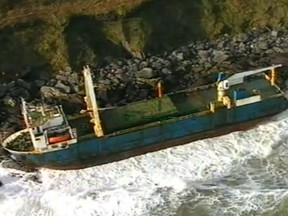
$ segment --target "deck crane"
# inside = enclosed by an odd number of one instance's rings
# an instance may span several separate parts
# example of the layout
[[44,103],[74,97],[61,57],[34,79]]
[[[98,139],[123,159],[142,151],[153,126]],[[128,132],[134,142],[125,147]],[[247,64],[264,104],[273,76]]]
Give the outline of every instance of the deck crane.
[[243,72],[237,73],[231,76],[226,79],[221,79],[221,78],[220,74],[217,83],[218,101],[221,103],[226,95],[226,91],[230,88],[228,87],[239,84],[244,82],[244,78],[250,76],[265,72],[266,71],[270,70],[271,72],[271,77],[267,77],[269,76],[265,77],[270,80],[271,85],[275,85],[275,68],[281,67],[282,65],[280,64],[276,65],[275,65],[259,69],[252,70]]

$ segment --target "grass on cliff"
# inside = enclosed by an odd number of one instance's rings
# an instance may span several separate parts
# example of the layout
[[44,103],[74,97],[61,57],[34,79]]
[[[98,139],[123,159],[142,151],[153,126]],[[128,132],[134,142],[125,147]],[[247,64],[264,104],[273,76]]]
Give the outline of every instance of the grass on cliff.
[[118,57],[132,55],[137,56],[147,52],[158,53],[168,49],[173,49],[192,40],[197,40],[206,38],[213,39],[224,33],[234,34],[253,28],[284,26],[288,27],[288,2],[284,0],[197,0],[87,0],[60,0],[56,1],[48,0],[31,0],[27,1],[21,0],[10,1],[6,0],[0,0],[0,71],[22,71],[28,66],[34,66],[46,64],[51,66],[55,72],[69,65],[78,69],[84,64],[92,64],[107,56]]

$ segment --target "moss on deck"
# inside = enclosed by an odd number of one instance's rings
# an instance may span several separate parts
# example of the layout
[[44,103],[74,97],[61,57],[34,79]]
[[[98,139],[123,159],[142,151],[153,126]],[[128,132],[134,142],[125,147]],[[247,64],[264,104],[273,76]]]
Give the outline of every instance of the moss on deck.
[[[133,103],[120,107],[103,111],[101,113],[102,124],[106,133],[114,132],[119,130],[126,129],[161,120],[197,113],[208,110],[210,102],[216,101],[217,97],[217,86],[211,85],[198,90],[188,90],[166,95],[161,98]],[[276,87],[270,85],[269,81],[263,77],[259,76],[255,78],[246,81],[242,84],[231,86],[227,94],[233,101],[233,95],[234,91],[240,88],[245,89],[250,96],[256,93],[254,92],[259,92],[262,98],[265,98],[280,93]]]
[[128,128],[156,121],[164,117],[173,115],[178,114],[178,110],[173,102],[169,97],[165,96],[166,97],[146,101],[142,101],[134,103],[129,104],[125,106],[119,107],[115,109],[110,110],[106,110],[101,113],[102,121],[105,131],[110,131],[108,132],[114,131],[125,128]]

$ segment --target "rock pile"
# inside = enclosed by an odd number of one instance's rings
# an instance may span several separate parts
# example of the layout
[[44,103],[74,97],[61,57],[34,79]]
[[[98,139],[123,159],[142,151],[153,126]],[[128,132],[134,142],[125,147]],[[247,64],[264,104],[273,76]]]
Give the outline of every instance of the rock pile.
[[[181,89],[197,86],[216,81],[211,79],[210,73],[222,71],[229,71],[233,72],[266,66],[275,63],[288,63],[285,58],[276,57],[288,53],[288,30],[284,29],[272,30],[265,29],[241,34],[234,37],[228,35],[224,35],[216,41],[199,41],[184,45],[171,52],[166,52],[159,55],[148,55],[143,59],[134,58],[130,59],[119,59],[107,58],[96,68],[92,68],[93,77],[98,100],[100,107],[105,107],[121,105],[134,101],[155,97],[155,85],[160,80],[164,83],[164,92],[169,92]],[[8,83],[0,84],[0,120],[4,129],[14,124],[14,129],[19,116],[11,113],[19,113],[18,105],[16,105],[20,96],[28,99],[41,98],[48,103],[59,103],[63,104],[65,111],[77,112],[83,107],[83,80],[81,72],[75,72],[68,68],[51,78],[47,76],[31,81],[24,80],[20,78]]]
[[101,67],[93,69],[94,79],[98,93],[98,98],[101,102],[102,106],[128,103],[132,101],[153,97],[155,83],[159,80],[163,81],[166,92],[172,91],[205,84],[216,80],[211,80],[209,74],[221,71],[230,71],[232,72],[267,66],[275,62],[280,53],[282,55],[288,53],[288,32],[285,28],[278,31],[274,30],[252,31],[245,34],[240,34],[234,37],[226,35],[213,42],[205,41],[194,42],[184,46],[182,46],[170,53],[167,52],[157,56],[151,56],[147,55],[145,59],[120,59],[110,60],[108,64],[103,64]]

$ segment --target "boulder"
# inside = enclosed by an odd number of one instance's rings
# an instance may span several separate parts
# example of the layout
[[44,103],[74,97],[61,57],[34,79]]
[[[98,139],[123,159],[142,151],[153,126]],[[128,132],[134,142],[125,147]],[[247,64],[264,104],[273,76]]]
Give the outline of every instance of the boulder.
[[47,98],[60,97],[64,95],[60,90],[54,87],[48,86],[42,86],[40,90],[41,95],[45,98]]
[[257,47],[262,50],[266,50],[269,49],[269,46],[267,42],[265,41],[261,41],[257,43]]
[[71,92],[71,88],[68,86],[64,84],[59,80],[58,80],[55,86],[55,88],[56,88],[67,94],[69,94]]
[[214,51],[212,55],[212,61],[216,63],[220,63],[228,59],[229,57],[225,52],[221,51]]
[[172,71],[167,68],[164,68],[160,71],[165,75],[173,74],[172,73]]
[[199,57],[203,59],[207,59],[210,55],[210,52],[206,50],[199,50],[198,53]]
[[149,79],[153,77],[154,76],[153,71],[153,69],[148,67],[143,68],[141,71],[140,70],[137,74],[137,77],[140,78]]
[[15,107],[16,106],[16,102],[12,97],[8,96],[6,96],[3,100],[4,104],[11,107]]

